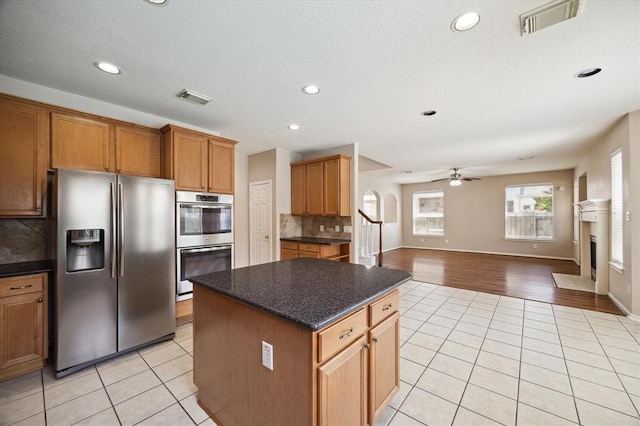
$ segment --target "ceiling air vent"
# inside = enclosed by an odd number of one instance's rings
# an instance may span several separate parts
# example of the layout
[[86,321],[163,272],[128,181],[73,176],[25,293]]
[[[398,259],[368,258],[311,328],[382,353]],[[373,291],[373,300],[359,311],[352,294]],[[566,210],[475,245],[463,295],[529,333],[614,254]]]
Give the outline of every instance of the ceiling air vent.
[[581,1],[579,0],[557,0],[520,15],[521,35],[530,34],[548,27],[575,17],[578,13]]
[[205,105],[213,99],[208,97],[189,90],[184,89],[184,90],[180,92],[177,96],[178,98],[189,102],[194,103],[201,105]]

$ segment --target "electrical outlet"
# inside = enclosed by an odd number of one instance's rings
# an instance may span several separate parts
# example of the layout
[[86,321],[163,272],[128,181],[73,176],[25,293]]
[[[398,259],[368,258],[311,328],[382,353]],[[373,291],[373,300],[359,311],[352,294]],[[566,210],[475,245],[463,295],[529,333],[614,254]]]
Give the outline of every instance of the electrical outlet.
[[627,284],[627,290],[628,294],[631,294],[631,284],[629,281]]
[[320,232],[324,232],[325,228],[324,230],[324,225],[321,224],[319,228],[320,230]]
[[629,211],[628,210],[625,214],[625,220],[628,222],[632,221],[631,220],[631,212]]
[[445,243],[448,243],[448,240],[445,240]]
[[335,232],[340,232],[340,227],[341,226],[337,225],[335,227]]
[[537,249],[537,244],[534,243],[533,245],[533,249]]
[[273,366],[273,357],[274,355],[273,350],[273,346],[270,344],[264,341],[262,341],[262,365],[267,368],[273,371],[274,367]]

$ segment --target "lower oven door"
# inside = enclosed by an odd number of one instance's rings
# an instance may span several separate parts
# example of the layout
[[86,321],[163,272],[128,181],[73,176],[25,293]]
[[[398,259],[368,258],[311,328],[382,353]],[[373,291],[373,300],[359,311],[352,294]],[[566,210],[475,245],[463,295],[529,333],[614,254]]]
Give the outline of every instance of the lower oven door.
[[233,268],[233,264],[232,245],[219,245],[217,246],[206,246],[183,248],[177,249],[176,270],[177,274],[176,289],[176,300],[179,301],[188,299],[192,297],[193,286],[189,279],[195,276],[215,272],[229,270]]

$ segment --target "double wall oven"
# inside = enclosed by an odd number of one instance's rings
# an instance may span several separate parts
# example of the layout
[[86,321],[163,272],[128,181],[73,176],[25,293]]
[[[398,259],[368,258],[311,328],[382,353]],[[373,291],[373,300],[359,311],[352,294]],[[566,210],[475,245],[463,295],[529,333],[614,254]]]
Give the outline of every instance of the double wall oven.
[[176,268],[177,275],[176,286],[176,301],[192,298],[193,287],[189,279],[194,276],[225,270],[233,269],[233,195],[188,192],[184,191],[176,191],[176,243],[177,247]]

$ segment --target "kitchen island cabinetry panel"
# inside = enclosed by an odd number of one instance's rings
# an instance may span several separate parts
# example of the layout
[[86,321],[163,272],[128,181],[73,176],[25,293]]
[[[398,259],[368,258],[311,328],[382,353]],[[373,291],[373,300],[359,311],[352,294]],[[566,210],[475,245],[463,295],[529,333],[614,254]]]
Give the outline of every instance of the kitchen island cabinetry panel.
[[[228,425],[261,424],[330,425],[372,425],[382,408],[398,390],[399,343],[397,306],[387,309],[377,325],[372,323],[371,314],[379,306],[388,306],[398,293],[395,288],[410,277],[408,272],[312,259],[292,259],[194,277],[194,382],[198,388],[198,402],[217,423]],[[272,345],[270,356],[273,368],[264,366],[262,341]]]
[[0,278],[0,380],[42,368],[47,357],[48,340],[47,283],[47,273],[36,274],[5,278]]
[[0,216],[33,216],[40,217],[45,216],[43,202],[43,191],[46,185],[46,170],[48,166],[48,142],[49,128],[48,113],[46,109],[34,104],[0,96]]

